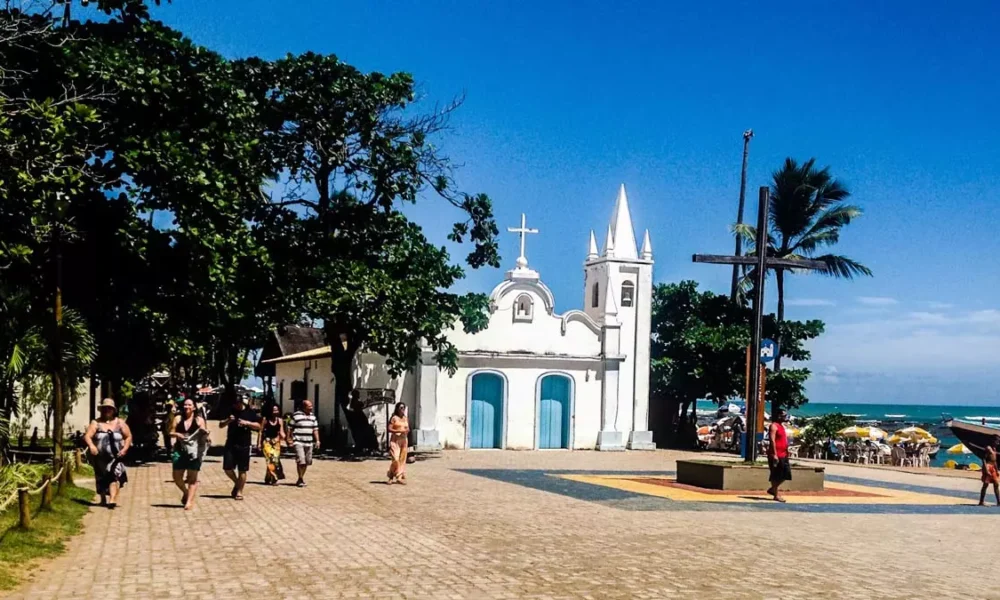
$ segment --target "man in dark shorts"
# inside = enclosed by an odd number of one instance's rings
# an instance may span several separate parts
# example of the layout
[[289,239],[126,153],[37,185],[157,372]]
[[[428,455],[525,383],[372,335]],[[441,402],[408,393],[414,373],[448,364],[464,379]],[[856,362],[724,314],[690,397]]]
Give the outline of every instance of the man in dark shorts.
[[788,442],[784,424],[786,417],[785,411],[779,408],[774,414],[768,432],[769,439],[768,452],[768,462],[770,470],[770,480],[771,486],[768,491],[775,501],[784,503],[785,499],[779,494],[779,487],[782,482],[791,480],[792,476],[788,453]]
[[227,428],[227,440],[224,448],[223,467],[227,476],[233,481],[234,485],[231,495],[235,500],[242,500],[244,487],[246,482],[250,464],[251,444],[251,432],[260,430],[260,420],[256,412],[246,406],[242,397],[237,396],[233,403],[231,415],[219,423],[221,428]]

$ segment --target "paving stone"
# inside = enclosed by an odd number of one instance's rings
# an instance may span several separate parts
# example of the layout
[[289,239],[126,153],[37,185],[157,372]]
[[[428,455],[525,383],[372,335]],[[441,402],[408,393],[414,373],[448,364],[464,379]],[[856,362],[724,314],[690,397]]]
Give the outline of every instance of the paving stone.
[[[671,472],[680,452],[639,453],[453,451],[409,465],[409,486],[384,486],[385,461],[319,461],[309,472],[309,487],[248,485],[243,503],[228,499],[229,483],[215,459],[205,464],[197,510],[182,511],[165,463],[132,469],[117,511],[94,508],[85,519],[85,533],[72,540],[65,554],[47,563],[7,598],[141,599],[146,598],[430,598],[434,599],[705,598],[1000,598],[988,577],[1000,548],[1000,508],[952,514],[846,513],[734,509],[728,506],[662,510],[663,505],[623,496],[578,498],[516,482],[537,471]],[[829,467],[830,474],[922,488],[977,492],[978,481],[838,466]],[[510,471],[509,481],[472,474],[483,469]],[[263,464],[255,459],[252,476],[263,479]]]

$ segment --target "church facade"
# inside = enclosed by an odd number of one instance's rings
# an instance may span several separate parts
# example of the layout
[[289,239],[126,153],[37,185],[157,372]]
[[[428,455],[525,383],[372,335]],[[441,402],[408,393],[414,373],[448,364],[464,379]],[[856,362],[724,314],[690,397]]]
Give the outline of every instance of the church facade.
[[[404,377],[398,397],[408,404],[417,448],[594,449],[604,450],[653,449],[648,423],[650,330],[653,256],[647,231],[640,250],[636,242],[624,184],[619,192],[601,251],[592,230],[584,263],[585,295],[583,309],[557,313],[553,294],[524,256],[524,235],[537,232],[526,228],[523,215],[521,227],[509,230],[521,234],[521,253],[514,267],[492,291],[488,328],[470,335],[458,327],[447,336],[459,352],[459,367],[454,376],[438,369],[430,352],[425,353],[422,365]],[[377,373],[378,357],[362,357],[361,373]]]

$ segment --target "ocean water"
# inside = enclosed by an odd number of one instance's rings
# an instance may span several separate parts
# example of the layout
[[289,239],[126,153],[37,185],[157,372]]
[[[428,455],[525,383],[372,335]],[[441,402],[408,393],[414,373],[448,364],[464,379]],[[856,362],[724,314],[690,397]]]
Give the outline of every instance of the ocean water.
[[[932,461],[932,466],[939,466],[949,459],[953,459],[960,463],[969,463],[977,460],[973,455],[949,455],[944,451],[959,442],[944,424],[945,419],[951,418],[979,425],[985,420],[987,425],[1000,428],[1000,407],[942,405],[856,404],[809,403],[801,407],[790,411],[792,417],[811,418],[837,412],[855,417],[859,421],[877,421],[882,429],[891,432],[904,427],[914,425],[923,427],[940,439],[941,451]],[[696,406],[700,416],[707,416],[716,412],[718,408],[713,402],[699,401]]]

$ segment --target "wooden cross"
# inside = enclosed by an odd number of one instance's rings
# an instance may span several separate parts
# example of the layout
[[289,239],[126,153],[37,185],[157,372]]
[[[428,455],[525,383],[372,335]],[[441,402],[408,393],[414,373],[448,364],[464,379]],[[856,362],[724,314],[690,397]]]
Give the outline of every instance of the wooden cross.
[[[754,286],[755,293],[752,298],[752,306],[753,314],[751,350],[757,357],[758,365],[762,334],[762,324],[765,286],[767,270],[775,268],[817,270],[826,270],[826,262],[804,259],[782,259],[767,256],[770,200],[768,187],[762,186],[759,190],[759,200],[756,239],[757,256],[704,255],[700,254],[693,255],[693,261],[697,263],[756,266]],[[757,450],[756,438],[757,434],[757,399],[761,397],[762,380],[759,368],[749,368],[749,391],[747,399],[747,442],[744,456],[747,462],[752,463],[756,460]]]

